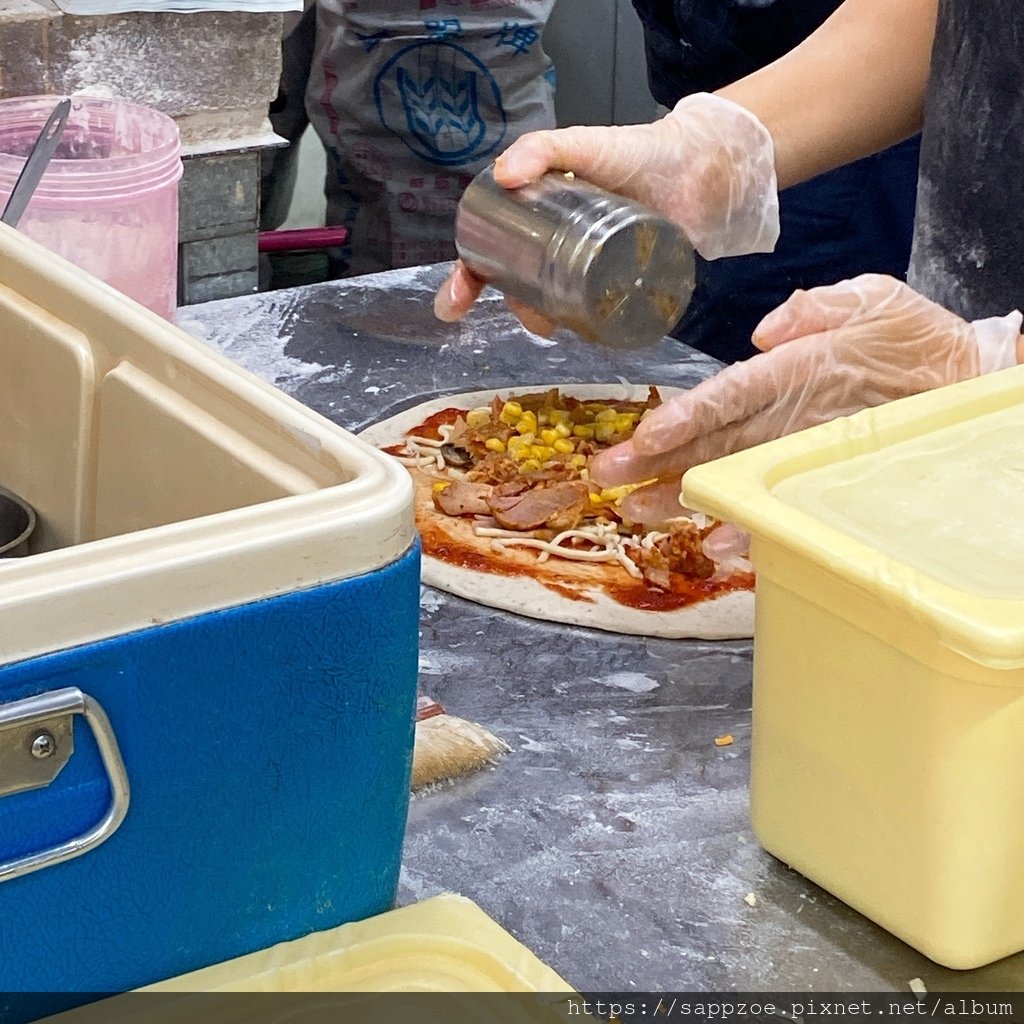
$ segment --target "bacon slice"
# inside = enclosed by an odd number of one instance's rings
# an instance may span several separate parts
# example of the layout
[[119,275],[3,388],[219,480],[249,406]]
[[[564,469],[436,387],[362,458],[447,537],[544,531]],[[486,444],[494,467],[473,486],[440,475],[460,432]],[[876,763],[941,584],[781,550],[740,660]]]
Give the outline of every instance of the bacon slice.
[[491,485],[462,481],[454,481],[443,489],[434,492],[432,496],[435,507],[440,511],[450,516],[489,515],[490,511],[487,500],[491,492]]
[[534,486],[531,482],[523,478],[497,484],[493,489],[492,493],[495,498],[511,498],[520,496]]
[[489,512],[502,529],[527,531],[545,527],[558,530],[571,529],[579,523],[589,506],[589,489],[583,481],[556,482],[548,486],[536,487],[520,495],[508,494],[491,496],[488,502]]

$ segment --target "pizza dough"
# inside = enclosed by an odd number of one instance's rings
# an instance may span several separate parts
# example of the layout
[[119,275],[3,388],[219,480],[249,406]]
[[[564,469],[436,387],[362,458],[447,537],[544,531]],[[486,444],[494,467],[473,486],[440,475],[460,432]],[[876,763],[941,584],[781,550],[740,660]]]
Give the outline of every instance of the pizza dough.
[[[751,589],[732,590],[669,610],[651,610],[622,603],[597,586],[587,586],[587,578],[595,579],[610,565],[569,562],[559,566],[559,572],[579,575],[580,594],[572,597],[527,575],[506,575],[450,563],[424,553],[422,581],[441,590],[492,607],[547,621],[590,627],[619,633],[671,638],[727,639],[752,637],[754,596]],[[406,432],[423,423],[431,415],[453,407],[467,410],[489,404],[496,394],[506,397],[560,388],[565,395],[584,400],[645,400],[649,386],[613,384],[538,384],[463,393],[432,399],[367,428],[360,437],[377,448],[403,443]],[[417,487],[417,524],[434,510],[429,488]],[[519,549],[507,549],[507,554],[519,563],[536,558],[534,553]],[[662,398],[667,398],[681,389],[658,386]]]

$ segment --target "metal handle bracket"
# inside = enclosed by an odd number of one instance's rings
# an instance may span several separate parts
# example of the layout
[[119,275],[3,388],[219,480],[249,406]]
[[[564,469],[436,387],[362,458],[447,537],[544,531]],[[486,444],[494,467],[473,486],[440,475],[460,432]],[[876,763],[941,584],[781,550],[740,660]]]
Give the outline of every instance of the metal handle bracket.
[[92,730],[109,782],[111,798],[106,812],[91,829],[56,846],[0,863],[0,883],[67,861],[90,851],[108,839],[124,820],[130,801],[130,786],[117,742],[107,715],[96,701],[74,686],[0,705],[0,797],[48,786],[55,780],[73,753],[73,717],[80,714]]

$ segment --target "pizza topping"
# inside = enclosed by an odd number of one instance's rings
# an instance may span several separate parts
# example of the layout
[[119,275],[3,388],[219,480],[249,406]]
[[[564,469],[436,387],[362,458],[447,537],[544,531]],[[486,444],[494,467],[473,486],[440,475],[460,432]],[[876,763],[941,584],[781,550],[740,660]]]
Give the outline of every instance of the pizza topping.
[[586,461],[604,447],[627,439],[645,412],[659,405],[661,400],[656,388],[651,388],[645,401],[582,402],[555,390],[521,396],[516,400],[503,401],[497,396],[490,405],[463,412],[457,409],[444,409],[407,437],[402,460],[409,467],[456,476],[463,470],[469,479],[485,483],[501,483],[525,474],[535,482],[586,479]]
[[487,515],[489,511],[487,500],[492,490],[489,485],[456,480],[446,485],[436,485],[432,495],[435,507],[443,513],[452,516],[477,515]]
[[671,576],[673,572],[700,579],[708,579],[715,574],[715,564],[704,552],[702,546],[705,536],[713,530],[717,524],[701,528],[690,518],[680,518],[669,521],[669,533],[648,534],[637,553],[636,560],[646,580],[653,585],[663,589],[671,589]]
[[706,534],[702,545],[703,553],[716,564],[715,579],[723,579],[736,572],[753,572],[753,567],[748,557],[750,542],[749,534],[732,524],[716,524],[714,528]]
[[531,488],[531,483],[523,478],[517,479],[497,484],[493,489],[493,493],[496,497],[503,498],[515,497],[522,494]]
[[750,539],[749,534],[734,525],[728,524],[720,524],[706,535],[703,544],[703,551],[710,558],[717,562],[746,556],[749,551]]
[[440,445],[440,450],[442,457],[447,465],[462,469],[471,467],[473,463],[473,455],[467,450],[450,443]]
[[435,439],[413,435],[407,436],[407,444],[411,444],[414,449],[420,448],[439,449],[443,447],[447,442],[447,438],[450,434],[451,430],[451,425],[445,425],[442,429],[441,438]]
[[407,435],[403,454],[395,454],[401,463],[407,466],[427,471],[434,470],[442,472],[447,469],[453,475],[459,472],[448,467],[443,452],[449,444],[454,427],[452,424],[442,424],[436,428],[439,435],[436,439],[413,434]]
[[517,480],[521,477],[519,467],[511,458],[502,453],[491,452],[476,464],[474,468],[467,472],[467,479],[478,482],[496,484]]
[[523,547],[536,548],[540,553],[537,562],[545,562],[550,555],[573,560],[593,562],[617,562],[634,578],[640,579],[642,574],[627,550],[627,546],[637,540],[620,535],[617,525],[606,521],[599,521],[562,532],[548,539],[540,535],[541,531],[527,533],[482,526],[474,527],[474,535],[491,539],[492,549],[500,553],[507,547]]
[[707,583],[752,570],[746,557],[747,535],[695,513],[668,522],[666,532],[646,532],[622,519],[619,510],[623,497],[653,481],[603,489],[589,482],[588,461],[603,449],[628,439],[644,414],[661,403],[657,389],[651,387],[645,402],[581,401],[554,389],[505,400],[496,395],[489,405],[469,410],[450,408],[436,414],[406,437],[405,449],[396,453],[405,464],[433,477],[433,507],[446,516],[474,518],[473,535],[488,539],[496,553],[519,546],[537,550],[539,563],[553,557],[589,562],[617,563],[634,579],[641,580],[654,590],[672,593],[680,578]]
[[534,487],[519,494],[493,494],[487,503],[494,518],[500,527],[510,530],[533,530],[545,526],[555,530],[570,529],[578,524],[589,506],[589,489],[583,481],[563,481],[544,486]]

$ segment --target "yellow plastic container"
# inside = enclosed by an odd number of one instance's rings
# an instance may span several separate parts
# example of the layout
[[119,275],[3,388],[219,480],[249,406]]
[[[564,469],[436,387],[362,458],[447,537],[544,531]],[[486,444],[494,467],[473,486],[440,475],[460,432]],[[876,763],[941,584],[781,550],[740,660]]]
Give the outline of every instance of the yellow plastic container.
[[[165,998],[140,1000],[134,993],[118,996],[46,1019],[48,1024],[106,1024],[110,1021],[136,1021],[140,1024],[213,1024],[324,1019],[395,1020],[422,1019],[424,1010],[432,1009],[431,1020],[453,1013],[452,1019],[470,1019],[485,1006],[491,1018],[506,1024],[535,1024],[539,1021],[561,1021],[574,989],[467,898],[446,894],[368,919],[311,935],[138,990],[147,993],[163,993]],[[524,999],[481,1004],[368,999],[363,993],[424,994],[504,993],[541,994],[540,1000]],[[245,1002],[235,998],[217,998],[209,993],[336,993],[312,1002]]]
[[446,894],[372,918],[318,933],[148,987],[145,991],[160,992],[518,992],[573,993],[571,987],[469,899],[453,894]]
[[744,526],[752,532],[752,557],[758,576],[755,637],[751,804],[753,827],[765,848],[943,966],[971,969],[1024,949],[1024,527],[1024,371],[1023,367],[925,394],[806,431],[692,470],[684,479],[685,504]]

